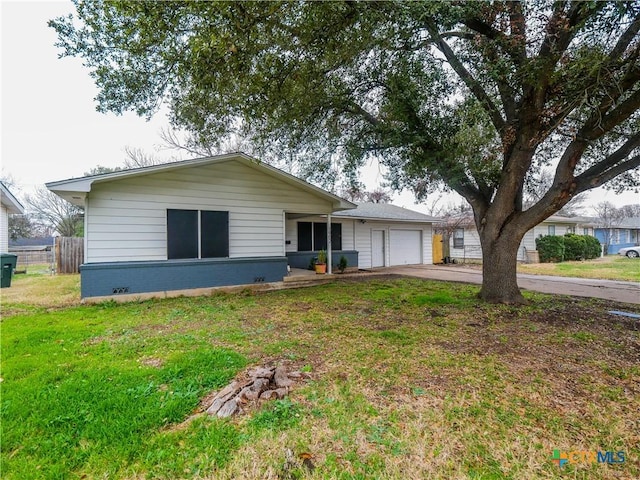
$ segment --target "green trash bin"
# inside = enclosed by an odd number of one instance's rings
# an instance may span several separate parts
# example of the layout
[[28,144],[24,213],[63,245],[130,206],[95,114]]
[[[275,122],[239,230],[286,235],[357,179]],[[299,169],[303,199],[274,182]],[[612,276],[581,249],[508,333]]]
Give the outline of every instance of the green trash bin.
[[1,277],[1,288],[10,287],[11,283],[12,276],[17,264],[17,255],[13,254],[6,254],[4,253],[0,255]]

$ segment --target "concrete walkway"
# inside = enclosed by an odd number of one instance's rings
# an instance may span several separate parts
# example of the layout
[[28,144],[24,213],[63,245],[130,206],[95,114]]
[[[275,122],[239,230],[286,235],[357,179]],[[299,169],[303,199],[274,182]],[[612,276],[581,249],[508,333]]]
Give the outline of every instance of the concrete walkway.
[[[527,274],[518,274],[518,285],[523,289],[546,293],[570,295],[574,296],[599,298],[626,303],[640,304],[640,283],[634,282],[591,279]],[[416,265],[414,266],[401,266],[378,269],[374,271],[428,279],[478,284],[482,284],[482,270],[454,265],[443,266],[439,265]]]

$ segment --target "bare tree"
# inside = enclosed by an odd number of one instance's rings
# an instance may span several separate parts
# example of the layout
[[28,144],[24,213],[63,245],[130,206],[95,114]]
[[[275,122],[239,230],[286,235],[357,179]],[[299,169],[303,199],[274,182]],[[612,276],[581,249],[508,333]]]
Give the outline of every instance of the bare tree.
[[352,202],[360,202],[364,201],[366,197],[366,192],[362,191],[361,185],[353,185],[342,188],[340,191],[339,189],[338,195]]
[[100,165],[96,165],[98,166],[92,168],[88,171],[84,172],[85,177],[86,176],[90,176],[103,174],[110,173],[122,170],[122,168],[120,167],[108,167]]
[[83,235],[83,208],[79,207],[68,202],[52,192],[43,187],[37,187],[32,195],[26,195],[26,202],[34,218],[58,232],[60,235],[70,237]]
[[596,214],[598,225],[603,231],[603,241],[604,255],[608,254],[609,247],[613,236],[613,231],[622,221],[625,218],[622,210],[617,208],[611,203],[611,202],[605,201],[599,203],[593,207]]
[[9,216],[8,221],[8,226],[9,238],[12,240],[16,240],[19,238],[29,238],[34,236],[35,228],[31,219],[28,215],[20,214],[14,214]]
[[[255,153],[251,144],[247,139],[238,135],[222,142],[208,143],[187,132],[179,132],[174,129],[162,128],[159,134],[162,143],[157,150],[167,150],[179,153],[184,153],[191,157],[208,157],[228,153],[243,152],[251,155]],[[126,146],[125,151],[126,157],[124,164],[124,169],[140,168],[174,162],[182,159],[180,155],[173,155],[164,158],[155,153],[149,153],[138,147]]]
[[443,218],[441,222],[435,225],[434,232],[443,236],[443,257],[450,257],[450,239],[454,234],[457,229],[471,228],[475,225],[471,206],[464,200],[458,204],[450,202],[446,206],[436,207],[440,197],[433,202],[430,215]]
[[620,208],[621,213],[622,211],[623,218],[627,218],[640,217],[640,204],[628,204],[630,205],[625,205],[621,207]]
[[142,149],[138,147],[125,146],[124,149],[127,157],[124,162],[124,168],[127,169],[146,167],[169,162],[173,160],[163,160],[160,158],[146,152]]
[[389,203],[392,199],[390,192],[385,190],[381,188],[377,188],[370,192],[366,192],[366,198],[368,202],[375,203]]
[[[525,189],[524,208],[526,209],[531,207],[541,200],[549,190],[553,184],[554,178],[554,174],[547,170],[539,170],[541,171],[528,177],[526,182]],[[571,217],[581,215],[584,208],[587,197],[586,192],[575,196],[557,212],[557,215]]]

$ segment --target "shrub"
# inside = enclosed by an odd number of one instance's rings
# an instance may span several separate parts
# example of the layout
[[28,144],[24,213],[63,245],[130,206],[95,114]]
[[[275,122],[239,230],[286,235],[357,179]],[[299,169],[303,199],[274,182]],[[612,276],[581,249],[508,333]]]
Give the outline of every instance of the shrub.
[[343,255],[342,257],[341,255],[339,262],[337,266],[340,273],[344,273],[344,272],[348,265],[348,261],[346,257]]
[[567,233],[564,237],[564,260],[584,260],[586,257],[586,240],[584,235],[579,235],[571,233]]
[[585,251],[585,258],[590,259],[599,258],[602,250],[601,245],[598,239],[592,236],[588,235],[584,235],[585,239],[586,246]]
[[536,239],[536,247],[539,253],[540,261],[543,262],[562,262],[564,258],[564,237],[551,235],[552,236],[542,236]]

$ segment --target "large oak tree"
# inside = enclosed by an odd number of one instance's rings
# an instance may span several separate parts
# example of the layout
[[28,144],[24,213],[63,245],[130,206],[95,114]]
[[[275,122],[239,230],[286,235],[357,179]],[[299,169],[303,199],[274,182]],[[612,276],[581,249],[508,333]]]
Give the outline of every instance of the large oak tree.
[[[375,157],[388,167],[394,187],[411,187],[421,195],[440,185],[458,192],[472,205],[485,259],[480,297],[491,302],[522,302],[516,279],[517,250],[525,232],[569,202],[575,195],[615,179],[619,189],[638,184],[640,157],[640,39],[640,2],[544,1],[523,2],[115,2],[94,1],[76,4],[76,15],[52,21],[65,55],[82,57],[99,87],[98,110],[120,112],[131,109],[142,115],[152,115],[163,102],[169,103],[173,125],[193,131],[206,142],[240,132],[265,149],[287,151],[322,171],[328,160],[339,160],[344,171],[354,173],[365,161]],[[528,179],[545,167],[556,168],[552,184],[536,203],[523,209],[523,197]]]

